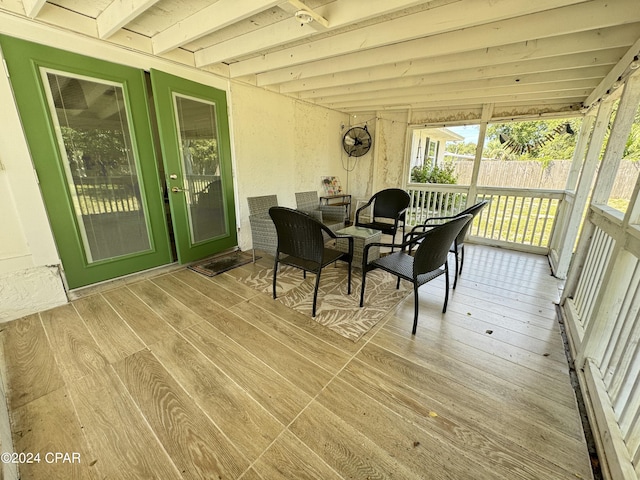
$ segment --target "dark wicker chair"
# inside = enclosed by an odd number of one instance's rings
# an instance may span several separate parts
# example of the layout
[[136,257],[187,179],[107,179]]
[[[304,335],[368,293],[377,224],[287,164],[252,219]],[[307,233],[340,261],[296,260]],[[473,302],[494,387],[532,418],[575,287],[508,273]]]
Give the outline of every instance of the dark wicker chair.
[[[373,195],[367,203],[356,210],[354,222],[356,226],[379,230],[386,234],[392,235],[395,243],[395,238],[400,222],[402,222],[403,237],[405,233],[405,225],[406,211],[410,202],[410,197],[408,193],[401,189],[391,188],[380,191]],[[360,215],[363,210],[368,208],[373,204],[369,222],[360,220]]]
[[[284,207],[273,207],[268,210],[277,231],[277,246],[275,256],[273,279],[273,298],[276,299],[276,283],[278,264],[283,264],[302,269],[305,279],[308,271],[316,274],[312,311],[312,316],[315,317],[318,290],[322,269],[326,266],[339,260],[348,262],[348,293],[351,294],[351,277],[353,253],[353,237],[347,236],[338,236],[326,226],[309,215],[302,212]],[[348,239],[348,253],[325,247],[323,233],[334,239],[339,237]]]
[[[386,243],[372,243],[365,246],[364,256],[368,255],[369,248],[375,245],[393,247],[399,247],[401,250],[371,262],[363,267],[360,307],[364,304],[365,281],[367,272],[377,268],[382,269],[398,277],[397,288],[399,288],[400,280],[402,279],[412,282],[414,293],[414,320],[412,332],[415,336],[417,327],[419,302],[418,295],[418,288],[424,284],[444,274],[446,279],[445,297],[442,313],[446,312],[449,291],[448,256],[450,247],[456,237],[465,226],[469,224],[472,219],[472,215],[464,215],[456,218],[446,223],[438,225],[420,234],[411,233],[407,234],[406,239],[402,244],[395,245]],[[417,244],[417,249],[414,255],[411,254],[411,247]]]
[[[474,219],[490,201],[484,200],[452,216],[436,217],[428,218],[423,224],[414,226],[410,232],[417,233],[423,232],[435,225],[445,222],[458,217],[470,214]],[[455,256],[455,271],[453,289],[457,287],[457,279],[461,274],[464,261],[464,242],[467,234],[473,222],[472,219],[460,232],[452,244],[450,250]]]

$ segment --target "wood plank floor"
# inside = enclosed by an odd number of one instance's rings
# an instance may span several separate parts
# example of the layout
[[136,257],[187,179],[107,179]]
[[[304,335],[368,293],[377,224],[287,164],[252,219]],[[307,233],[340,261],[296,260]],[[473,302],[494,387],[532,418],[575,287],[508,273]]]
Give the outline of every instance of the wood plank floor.
[[[451,295],[447,314],[441,314],[444,281],[442,277],[420,288],[420,318],[416,337],[411,336],[413,299],[409,296],[356,344],[235,280],[242,271],[237,269],[210,279],[185,269],[105,289],[66,305],[2,325],[3,367],[16,452],[41,453],[41,463],[20,465],[21,479],[314,479],[592,479],[591,466],[553,305],[559,295],[559,283],[552,277],[545,257],[468,245],[463,274]],[[47,463],[47,452],[78,453],[80,463]],[[254,270],[271,264],[268,258],[240,268]]]

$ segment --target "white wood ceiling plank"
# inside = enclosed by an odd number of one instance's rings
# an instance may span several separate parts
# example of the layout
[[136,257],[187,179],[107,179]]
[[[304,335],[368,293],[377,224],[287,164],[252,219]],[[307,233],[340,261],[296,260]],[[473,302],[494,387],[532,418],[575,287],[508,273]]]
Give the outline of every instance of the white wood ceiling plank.
[[167,29],[159,33],[152,38],[154,53],[159,54],[169,51],[222,28],[252,16],[264,10],[280,4],[283,0],[218,0],[217,2],[181,21],[177,22]]
[[525,85],[484,81],[464,84],[454,84],[449,86],[437,85],[425,87],[400,88],[389,91],[364,92],[330,97],[320,97],[313,100],[324,105],[349,104],[367,104],[367,102],[384,102],[391,97],[399,99],[399,103],[403,103],[405,99],[438,98],[443,100],[469,97],[476,98],[481,96],[490,97],[499,95],[522,94],[540,92],[553,92],[580,89],[587,89],[590,93],[598,84],[600,79],[574,79],[562,81],[551,81],[540,84],[533,84]]
[[[310,27],[314,24],[301,26],[299,22],[292,17],[286,20],[208,47],[196,52],[196,65],[201,66],[221,62],[285,44],[289,42],[310,36],[318,32]],[[340,0],[317,8],[314,11],[329,20],[329,29],[336,29],[356,22],[360,22],[404,8],[411,7],[424,2],[419,0],[369,0],[364,10],[361,3],[350,0]]]
[[301,92],[297,96],[302,99],[337,97],[341,95],[370,95],[374,92],[387,92],[397,89],[402,89],[422,87],[437,87],[440,92],[488,87],[536,84],[563,81],[578,81],[587,79],[599,81],[606,76],[610,69],[610,64],[592,67],[576,68],[540,72],[546,60],[541,60],[537,62],[527,62],[536,65],[528,72],[519,71],[519,64],[509,64],[500,66],[499,70],[495,68],[466,69],[448,73],[442,73],[426,76],[420,76],[375,82],[365,82],[355,85],[341,88],[337,87]]
[[[569,0],[562,2],[555,0],[542,0],[534,2],[527,0],[462,0],[462,1],[391,20],[381,25],[373,25],[316,41],[249,59],[232,65],[232,76],[238,76],[280,68],[301,63],[315,61],[359,51],[409,41],[423,37],[457,31],[464,28],[476,27],[488,22],[496,22],[528,14],[532,16],[549,8],[554,8],[561,4],[574,6],[579,1]],[[528,30],[542,21],[537,18],[532,20]],[[560,11],[571,7],[564,7],[548,12]],[[496,29],[503,29],[508,26],[496,25]],[[527,38],[539,38],[538,34]],[[600,3],[605,0],[596,0]]]
[[33,18],[37,17],[47,0],[23,0],[23,5],[25,13],[28,17]]
[[[450,32],[379,48],[322,60],[304,65],[304,71],[306,75],[316,74],[327,75],[349,70],[372,68],[379,65],[439,56],[458,54],[469,51],[480,46],[487,49],[500,47],[507,43],[525,42],[530,43],[541,39],[613,26],[640,21],[640,9],[628,11],[604,8],[599,16],[569,7],[565,7],[542,15],[536,14],[466,29],[462,32]],[[230,66],[232,77],[238,71],[235,64]],[[638,0],[620,0],[621,3],[634,3]],[[299,77],[289,76],[290,81]],[[595,0],[600,3],[607,0]]]
[[111,36],[121,28],[135,18],[159,1],[160,0],[114,0],[96,19],[98,30],[98,34],[100,38],[107,38]]
[[442,99],[438,96],[433,96],[427,99],[423,98],[410,98],[400,97],[383,101],[352,104],[346,103],[324,105],[330,108],[342,111],[363,110],[382,110],[388,108],[406,108],[410,105],[412,109],[443,108],[454,108],[465,105],[479,105],[490,102],[494,104],[520,102],[533,102],[537,103],[547,101],[562,100],[568,103],[574,103],[581,104],[583,100],[588,94],[590,90],[586,89],[579,89],[575,90],[566,90],[555,92],[540,92],[506,95],[484,96],[481,92],[476,96],[454,96]]
[[398,78],[404,76],[421,75],[455,70],[465,68],[482,67],[518,61],[540,59],[572,54],[593,55],[593,59],[584,59],[588,62],[595,62],[604,54],[604,50],[622,47],[626,49],[635,42],[640,34],[640,23],[631,24],[537,40],[517,43],[448,55],[435,56],[414,60],[398,61],[364,69],[353,69],[327,75],[323,67],[325,61],[311,63],[301,67],[278,70],[257,75],[256,82],[259,86],[283,83],[280,90],[284,93],[331,86],[338,86],[368,81]]

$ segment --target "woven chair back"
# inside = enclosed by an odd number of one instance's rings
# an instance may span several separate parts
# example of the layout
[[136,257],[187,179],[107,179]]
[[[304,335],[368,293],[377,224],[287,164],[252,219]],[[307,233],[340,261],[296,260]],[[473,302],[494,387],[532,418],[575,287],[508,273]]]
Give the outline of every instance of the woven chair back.
[[427,231],[421,238],[419,246],[415,253],[413,265],[413,277],[415,278],[419,275],[433,271],[439,268],[447,261],[447,257],[452,244],[462,229],[471,222],[473,216],[469,214],[460,216],[446,223],[438,225]]
[[275,225],[278,239],[278,252],[313,262],[321,265],[323,260],[324,248],[323,228],[321,223],[304,213],[284,207],[273,207],[268,211]]
[[264,214],[268,213],[269,209],[270,208],[278,205],[277,195],[265,195],[267,196],[247,197],[248,206],[250,215]]
[[489,202],[488,200],[484,200],[474,205],[459,213],[457,216],[472,215],[472,220],[467,223],[462,229],[455,239],[458,244],[462,244],[463,243],[470,228],[473,222],[473,220]]
[[393,219],[397,218],[399,212],[408,207],[410,202],[410,197],[408,193],[401,189],[392,188],[390,189],[382,190],[373,195],[374,201],[373,214],[375,218],[388,218]]

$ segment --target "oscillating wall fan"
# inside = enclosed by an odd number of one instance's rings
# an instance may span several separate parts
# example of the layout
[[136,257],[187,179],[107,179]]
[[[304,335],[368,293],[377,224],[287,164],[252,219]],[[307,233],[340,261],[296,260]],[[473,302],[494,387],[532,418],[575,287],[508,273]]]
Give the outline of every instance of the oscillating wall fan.
[[372,139],[366,125],[363,127],[352,127],[346,132],[343,138],[343,147],[346,153],[351,157],[359,157],[365,155],[371,147]]

